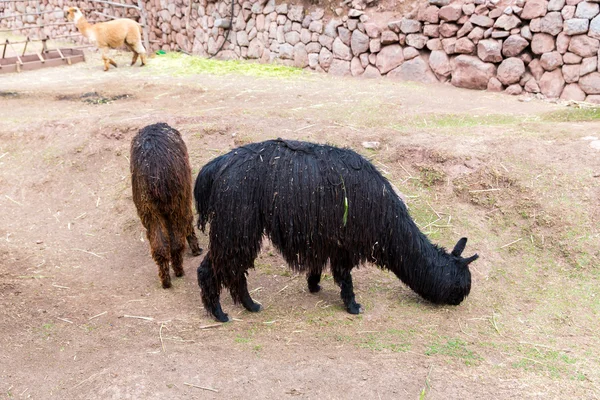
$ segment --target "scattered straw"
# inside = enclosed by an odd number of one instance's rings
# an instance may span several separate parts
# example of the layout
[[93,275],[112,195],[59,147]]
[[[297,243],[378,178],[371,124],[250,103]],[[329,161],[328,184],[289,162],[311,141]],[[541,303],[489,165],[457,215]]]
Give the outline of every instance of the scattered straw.
[[527,360],[535,363],[543,365],[547,365],[546,363],[533,359],[526,357],[508,353],[504,352],[499,352],[502,354],[506,356],[512,356]]
[[108,370],[106,369],[105,369],[102,371],[92,375],[71,388],[72,389],[74,389],[89,381],[98,376],[106,372]]
[[203,329],[201,330],[215,328],[223,326],[223,324],[210,324],[212,325],[208,325],[200,326],[199,329]]
[[62,318],[58,317],[56,318],[60,320],[68,323],[73,324],[73,322],[69,320]]
[[101,316],[108,313],[106,312],[108,311],[105,311],[101,313],[96,315],[89,318],[88,320],[91,320]]
[[555,351],[566,352],[564,353],[569,353],[573,350],[567,349],[561,349],[551,346],[540,344],[530,342],[522,341],[518,341],[519,344],[525,344],[530,345],[536,347],[540,347],[550,349]]
[[492,323],[493,326],[499,335],[502,336],[502,335],[497,325],[496,319],[496,315],[493,311],[491,319]]
[[432,207],[430,203],[426,200],[426,203],[436,215],[438,218],[438,220],[442,218],[438,212]]
[[159,331],[159,336],[161,344],[162,350],[164,352],[166,352],[163,340],[162,334],[162,330],[164,326],[164,325],[162,322]]
[[490,189],[486,189],[474,190],[470,190],[469,193],[476,193],[487,192],[496,191],[500,191],[503,189],[497,188],[492,188]]
[[278,294],[282,292],[289,287],[288,286],[287,284],[286,286],[285,286],[277,292]]
[[12,202],[18,205],[23,206],[23,204],[11,198],[10,196],[6,195],[5,196],[6,198]]
[[407,173],[410,178],[413,178],[412,174],[400,163],[399,162],[400,167]]
[[200,386],[184,382],[184,385],[200,389],[210,391],[217,393],[219,392],[218,390],[213,388]]
[[431,226],[441,219],[442,218],[438,218],[433,221],[422,227],[421,230],[424,230],[430,226]]
[[522,238],[520,238],[518,239],[513,241],[500,247],[501,249],[507,247],[516,243],[522,240]]
[[94,256],[100,258],[106,258],[96,253],[81,249],[75,248],[72,250],[83,252]]
[[313,124],[300,128],[296,130],[295,131],[295,132],[299,132],[301,131],[315,126],[319,124],[314,123],[316,124]]
[[425,399],[427,392],[429,392],[431,388],[430,383],[430,376],[432,371],[433,365],[434,364],[432,364],[426,377],[425,384],[420,393],[419,400]]
[[52,286],[57,288],[64,289],[71,289],[68,287],[55,284],[52,284]]
[[152,321],[155,319],[151,317],[138,316],[124,315],[122,316],[125,318],[141,319],[143,320]]

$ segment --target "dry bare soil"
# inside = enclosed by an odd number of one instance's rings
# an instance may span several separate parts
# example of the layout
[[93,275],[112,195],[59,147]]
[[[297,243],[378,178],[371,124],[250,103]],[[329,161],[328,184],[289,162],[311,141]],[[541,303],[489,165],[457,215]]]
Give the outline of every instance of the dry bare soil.
[[[599,133],[598,110],[575,109],[539,101],[521,102],[510,96],[393,81],[344,79],[308,74],[258,77],[239,74],[174,74],[155,57],[146,68],[122,66],[105,74],[95,53],[86,64],[0,76],[0,398],[67,399],[245,399],[249,398],[364,399],[494,399],[559,398],[596,399],[600,397],[600,235],[600,154],[585,137]],[[194,175],[210,159],[244,143],[279,137],[348,146],[367,156],[406,195],[412,216],[433,241],[450,248],[462,235],[470,238],[465,254],[479,253],[481,258],[472,265],[472,294],[458,307],[433,306],[417,296],[391,274],[368,264],[353,272],[358,300],[366,312],[354,317],[343,311],[338,289],[327,274],[320,294],[308,294],[304,277],[291,274],[276,251],[266,243],[249,277],[250,290],[266,309],[253,315],[232,304],[226,293],[222,296],[224,309],[237,320],[218,326],[202,309],[195,273],[202,258],[186,253],[184,278],[174,279],[173,289],[162,290],[131,196],[128,155],[131,137],[143,126],[163,120],[181,131],[189,149]],[[363,140],[382,143],[376,151],[362,148]],[[207,246],[207,235],[198,234],[203,248]],[[118,58],[123,66],[128,55]]]

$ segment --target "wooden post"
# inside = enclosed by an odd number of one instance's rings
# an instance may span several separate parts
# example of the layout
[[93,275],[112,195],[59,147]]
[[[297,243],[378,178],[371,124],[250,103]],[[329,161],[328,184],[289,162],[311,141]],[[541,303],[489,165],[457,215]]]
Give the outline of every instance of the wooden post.
[[149,29],[146,10],[145,9],[144,4],[141,0],[137,0],[137,2],[139,9],[142,26],[143,37],[144,41],[144,45],[146,49],[147,54],[149,54],[150,50],[149,37],[148,31]]

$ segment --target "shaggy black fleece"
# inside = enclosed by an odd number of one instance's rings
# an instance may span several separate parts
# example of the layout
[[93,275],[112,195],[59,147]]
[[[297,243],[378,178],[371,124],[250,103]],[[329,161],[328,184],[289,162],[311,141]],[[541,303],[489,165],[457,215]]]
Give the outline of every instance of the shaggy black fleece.
[[451,254],[431,243],[412,220],[405,205],[389,183],[369,161],[352,150],[304,142],[279,139],[245,145],[213,160],[203,167],[196,180],[194,191],[199,226],[203,231],[210,221],[210,243],[207,255],[198,269],[198,279],[205,308],[221,321],[229,320],[221,309],[219,298],[222,287],[228,287],[235,302],[240,302],[251,311],[258,311],[261,307],[252,301],[247,289],[246,276],[259,252],[263,236],[267,235],[293,270],[307,272],[308,285],[311,292],[318,292],[321,273],[329,260],[334,280],[341,288],[341,296],[349,313],[360,313],[360,305],[355,302],[351,274],[352,268],[367,261],[389,270],[418,294],[433,303],[458,304],[470,293],[471,277],[468,264],[476,259],[477,255],[465,259],[460,256],[466,244],[466,238],[461,239]]

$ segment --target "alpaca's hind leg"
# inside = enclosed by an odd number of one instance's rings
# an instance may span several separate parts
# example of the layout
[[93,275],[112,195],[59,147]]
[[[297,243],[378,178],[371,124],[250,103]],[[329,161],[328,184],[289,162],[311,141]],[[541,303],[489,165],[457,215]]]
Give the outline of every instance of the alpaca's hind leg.
[[130,65],[132,66],[135,65],[136,62],[138,58],[138,53],[132,50],[133,54],[132,61]]
[[141,59],[141,66],[144,66],[146,63],[146,50],[142,44],[141,42],[138,42],[131,47],[133,47],[133,51],[139,54]]
[[331,257],[331,268],[335,282],[340,286],[341,290],[340,294],[347,311],[352,314],[359,314],[362,310],[361,305],[357,303],[356,304],[351,273],[353,266],[348,255],[343,255],[335,258]]
[[249,293],[247,285],[247,280],[245,274],[242,273],[240,279],[239,277],[236,283],[237,288],[230,288],[230,291],[235,302],[239,301],[248,311],[253,312],[258,312],[262,310],[262,306],[258,303],[254,302]]
[[173,269],[174,273],[176,277],[180,277],[184,275],[183,262],[183,255],[185,247],[185,239],[182,233],[173,229],[173,226],[170,222],[166,225],[168,226],[170,247],[171,265]]
[[197,269],[197,273],[198,283],[201,289],[201,295],[203,304],[206,310],[212,314],[218,322],[229,322],[229,316],[223,312],[219,299],[221,290],[221,286],[216,277],[212,268],[210,259],[208,254]]
[[320,291],[321,290],[321,286],[319,285],[321,278],[321,270],[317,270],[319,271],[310,271],[307,275],[307,280],[308,286],[310,293],[316,293]]
[[198,256],[202,254],[202,249],[199,245],[197,237],[194,230],[193,224],[192,223],[189,229],[190,233],[186,238],[189,245],[191,251],[194,256]]
[[163,233],[159,223],[156,222],[149,225],[147,229],[147,237],[150,243],[151,249],[152,257],[158,266],[159,270],[159,276],[164,289],[171,287],[171,283],[169,271],[169,263],[170,255],[169,244]]

